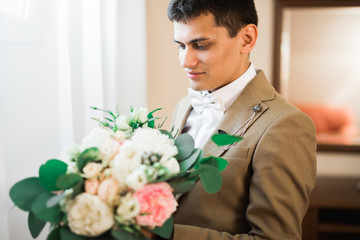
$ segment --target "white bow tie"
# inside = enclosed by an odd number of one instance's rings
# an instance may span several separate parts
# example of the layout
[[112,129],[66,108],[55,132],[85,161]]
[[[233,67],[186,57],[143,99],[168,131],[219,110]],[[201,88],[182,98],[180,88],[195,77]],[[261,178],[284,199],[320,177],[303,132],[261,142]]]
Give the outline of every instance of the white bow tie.
[[202,92],[193,90],[194,89],[189,88],[188,91],[188,95],[190,99],[190,103],[195,111],[199,114],[200,114],[207,108],[212,109],[219,113],[223,114],[223,110],[220,102],[218,98],[215,97],[208,93],[203,94]]

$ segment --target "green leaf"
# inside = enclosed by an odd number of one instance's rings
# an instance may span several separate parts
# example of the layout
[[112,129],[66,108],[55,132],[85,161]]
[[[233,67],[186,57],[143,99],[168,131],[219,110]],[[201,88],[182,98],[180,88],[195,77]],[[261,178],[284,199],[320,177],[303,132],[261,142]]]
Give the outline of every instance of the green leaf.
[[61,228],[57,227],[53,229],[47,237],[47,240],[61,240],[60,235],[60,229]]
[[171,133],[165,130],[160,129],[162,130],[159,131],[163,134],[168,136],[170,138],[168,139],[173,139],[173,137]]
[[148,119],[148,127],[153,128],[155,127],[155,123],[153,115],[154,112],[161,110],[161,108],[157,108],[159,109],[156,109],[148,113],[147,117]]
[[51,196],[53,197],[50,197],[46,203],[46,207],[49,208],[54,207],[54,206],[59,204],[61,200],[66,196],[62,193],[62,194]]
[[205,191],[210,194],[218,192],[221,189],[222,185],[222,177],[219,170],[215,167],[211,165],[205,164],[200,164],[200,179],[203,185]]
[[198,160],[202,158],[203,152],[201,149],[195,149],[191,155],[185,160],[179,163],[180,167],[180,173],[185,172],[188,170],[197,163]]
[[152,230],[152,232],[162,237],[167,239],[171,237],[173,230],[173,224],[174,226],[173,220],[173,216],[169,216],[171,217],[164,223],[162,227],[157,227]]
[[133,234],[129,232],[122,230],[113,230],[112,229],[111,234],[115,239],[120,240],[147,240],[149,239],[139,233],[137,234]]
[[49,192],[45,192],[39,196],[34,202],[31,209],[34,213],[36,217],[40,220],[53,223],[57,223],[61,221],[62,217],[62,214],[61,209],[59,205],[49,208],[46,206],[49,199],[55,195]]
[[63,227],[60,227],[60,239],[63,240],[85,240],[89,239],[87,237],[78,235],[72,232],[69,228],[70,227],[65,226],[61,226]]
[[[225,159],[219,157],[209,156],[211,157],[204,158],[201,160],[200,160],[199,164],[208,164],[212,165],[217,168],[220,172],[224,170],[227,167],[228,163]],[[195,167],[196,169],[198,168],[196,167]]]
[[82,170],[88,162],[94,162],[98,160],[100,155],[100,152],[98,148],[94,147],[87,149],[81,153],[78,159],[77,165],[79,170],[82,171]]
[[34,214],[33,212],[29,212],[28,219],[28,225],[31,235],[33,238],[37,238],[43,229],[46,224],[47,223],[43,221],[38,219]]
[[241,141],[243,138],[239,136],[230,135],[226,134],[214,134],[211,139],[217,146],[223,146],[228,145]]
[[56,186],[56,181],[59,176],[66,173],[68,165],[64,162],[56,159],[51,159],[41,166],[39,170],[39,179],[42,185],[46,190],[51,191],[55,191],[60,189]]
[[178,150],[178,154],[174,157],[179,161],[181,161],[189,157],[190,155],[194,150],[194,141],[191,135],[185,133],[178,136],[175,140],[175,146],[176,146]]
[[190,191],[195,185],[196,181],[194,180],[175,180],[168,183],[170,184],[170,185],[173,189],[173,193],[176,194],[184,193]]
[[64,189],[62,190],[68,189],[73,187],[77,184],[82,181],[82,177],[80,175],[73,173],[68,173],[70,174],[66,174],[59,176],[56,182],[56,186],[60,189]]
[[25,211],[29,211],[31,210],[31,206],[37,197],[46,191],[41,184],[39,178],[35,177],[30,177],[32,178],[27,178],[20,181],[13,185],[13,186],[10,190],[9,194],[11,199],[14,203],[16,206]]

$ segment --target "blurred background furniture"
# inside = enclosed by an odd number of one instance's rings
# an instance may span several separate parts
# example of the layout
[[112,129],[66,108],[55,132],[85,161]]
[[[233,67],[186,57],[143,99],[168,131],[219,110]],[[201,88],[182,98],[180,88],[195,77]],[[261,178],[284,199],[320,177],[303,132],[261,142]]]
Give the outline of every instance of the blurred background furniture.
[[310,205],[303,222],[303,240],[360,240],[360,178],[348,177],[328,177],[322,176],[317,179],[315,187],[310,198]]

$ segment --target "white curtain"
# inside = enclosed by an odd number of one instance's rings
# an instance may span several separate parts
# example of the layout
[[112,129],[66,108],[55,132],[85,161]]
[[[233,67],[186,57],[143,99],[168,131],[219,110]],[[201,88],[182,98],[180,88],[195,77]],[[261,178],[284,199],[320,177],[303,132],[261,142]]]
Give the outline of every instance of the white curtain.
[[[0,156],[0,239],[5,240],[32,239],[27,228],[27,214],[13,206],[8,194],[11,186],[16,182],[26,177],[37,176],[39,166],[49,159],[58,157],[74,142],[79,142],[97,124],[91,117],[101,117],[102,113],[91,110],[90,105],[113,110],[117,105],[122,109],[126,109],[130,106],[146,106],[146,43],[145,0],[128,1],[122,0],[28,0],[20,1],[29,5],[27,17],[22,19],[4,14],[1,9],[8,0],[0,0]],[[46,239],[48,229],[46,228],[38,239]]]

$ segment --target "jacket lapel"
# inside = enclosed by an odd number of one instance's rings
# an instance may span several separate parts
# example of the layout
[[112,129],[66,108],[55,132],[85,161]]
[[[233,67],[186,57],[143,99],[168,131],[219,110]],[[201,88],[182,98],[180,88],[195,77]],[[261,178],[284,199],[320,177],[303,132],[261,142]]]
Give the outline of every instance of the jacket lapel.
[[[254,114],[253,107],[259,104],[261,108],[260,110],[251,121],[248,126],[249,129],[253,124],[268,108],[267,104],[264,102],[274,99],[275,90],[267,80],[263,72],[259,71],[257,75],[245,88],[239,96],[230,107],[226,113],[225,113],[223,118],[213,134],[217,134],[219,129],[229,134],[239,136],[243,130],[245,126],[241,126]],[[204,146],[203,150],[205,155],[210,155],[218,157],[222,155],[227,149],[218,147],[210,138]]]

